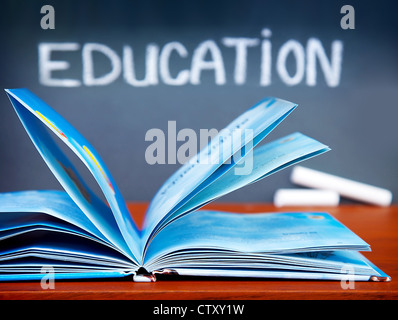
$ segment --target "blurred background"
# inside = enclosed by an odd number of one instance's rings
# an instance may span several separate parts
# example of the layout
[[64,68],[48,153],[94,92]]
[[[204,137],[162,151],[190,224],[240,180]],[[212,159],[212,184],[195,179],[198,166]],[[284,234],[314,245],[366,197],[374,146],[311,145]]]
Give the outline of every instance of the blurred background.
[[[200,129],[221,129],[263,97],[276,96],[299,104],[298,108],[265,139],[270,141],[296,131],[306,134],[330,146],[332,151],[302,164],[307,167],[389,189],[396,195],[398,191],[398,150],[397,146],[398,92],[398,22],[396,15],[398,4],[394,1],[235,1],[54,1],[45,0],[15,1],[2,1],[0,13],[0,32],[2,44],[0,54],[0,87],[5,88],[26,87],[38,95],[64,117],[89,140],[103,158],[127,201],[149,201],[164,182],[180,165],[176,164],[148,164],[144,154],[151,142],[145,140],[145,133],[154,127],[167,131],[168,121],[176,121],[177,131],[189,127],[199,134]],[[0,94],[0,192],[34,189],[61,189],[59,184],[41,159],[19,121],[5,94]],[[184,50],[171,52],[168,68],[171,78],[176,78],[181,70],[188,70],[192,77],[193,58],[197,49],[206,42],[216,46],[202,57],[210,69],[200,72],[200,83],[182,78],[180,85],[166,83],[156,64],[147,83],[141,81],[141,86],[127,82],[122,74],[132,72],[123,61],[127,50],[133,53],[132,60],[136,79],[144,81],[148,74],[146,66],[146,50],[151,47],[159,52],[169,43],[178,42]],[[105,83],[92,85],[83,74],[90,66],[82,56],[83,48],[90,43],[99,44],[120,61],[120,73],[108,77]],[[317,59],[315,85],[308,85],[308,39],[318,39],[330,63],[332,58],[332,43],[339,40],[343,47],[341,65],[336,84],[332,85],[325,79],[325,73]],[[271,202],[276,189],[292,187],[289,168],[255,184],[223,197],[223,201]],[[298,67],[297,58],[291,51],[284,61],[286,71],[294,83],[287,83],[276,65],[282,49],[292,39],[304,54],[303,65]],[[90,57],[94,78],[100,78],[117,71],[106,54],[96,51]],[[247,56],[237,64],[237,47],[225,45],[225,37],[251,39],[246,49]],[[355,9],[355,29],[343,29],[341,7],[348,4]],[[41,7],[51,5],[55,11],[55,29],[43,29]],[[264,58],[263,40],[270,45],[270,75],[267,81],[261,82],[261,65]],[[40,48],[48,48],[48,43],[69,44],[69,50],[53,50],[47,60]],[[237,81],[234,76],[236,67],[246,71],[246,76]],[[69,63],[58,70],[50,61],[65,61]],[[73,79],[72,83],[50,79]],[[210,63],[219,58],[217,69]],[[51,67],[56,68],[50,73],[44,74]]]

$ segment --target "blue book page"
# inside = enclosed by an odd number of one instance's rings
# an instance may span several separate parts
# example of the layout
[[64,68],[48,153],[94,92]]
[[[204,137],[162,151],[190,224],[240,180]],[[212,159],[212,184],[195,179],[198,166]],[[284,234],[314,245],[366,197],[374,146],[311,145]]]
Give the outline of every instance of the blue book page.
[[[108,277],[121,277],[136,272],[137,266],[129,259],[116,254],[115,250],[107,250],[103,245],[97,247],[90,245],[86,247],[82,246],[80,242],[74,234],[73,238],[65,239],[67,233],[57,232],[57,237],[52,239],[64,240],[64,243],[57,243],[50,241],[35,241],[25,246],[21,244],[19,247],[13,247],[10,252],[4,252],[0,253],[0,280],[9,281],[42,279],[45,274],[42,269],[51,268],[55,279],[69,279]],[[29,237],[37,238],[37,230],[35,234],[30,234]],[[79,241],[74,244],[73,240]]]
[[25,232],[16,232],[9,237],[2,240],[2,247],[0,251],[0,273],[5,272],[13,265],[18,265],[18,269],[22,273],[26,273],[35,268],[41,268],[41,264],[51,264],[55,261],[57,265],[63,264],[62,269],[72,271],[76,269],[84,269],[90,267],[101,269],[107,269],[112,268],[119,269],[136,270],[138,265],[122,252],[115,250],[114,245],[107,245],[88,236],[82,232],[76,232],[68,225],[52,222],[38,226],[25,227]]
[[210,211],[197,211],[173,221],[157,234],[149,245],[143,262],[148,263],[161,256],[180,250],[193,250],[202,249],[225,250],[250,253],[281,254],[317,251],[327,251],[347,249],[359,251],[370,251],[369,245],[347,228],[327,213],[280,213],[244,214]]
[[238,162],[235,168],[236,169],[243,165],[248,166],[245,162],[250,156],[251,168],[246,174],[236,174],[236,170],[230,170],[214,182],[210,184],[181,207],[169,217],[167,224],[182,215],[190,212],[224,195],[250,184],[258,181],[282,169],[330,150],[327,146],[311,138],[300,133],[294,133],[289,135],[268,143],[253,150],[252,154],[249,154]]
[[350,250],[328,251],[309,252],[296,254],[274,254],[248,253],[229,251],[209,251],[205,252],[201,250],[196,251],[192,250],[188,250],[169,255],[164,258],[146,266],[149,269],[155,268],[156,269],[181,267],[188,268],[192,267],[203,268],[220,268],[229,269],[233,268],[295,270],[325,272],[341,272],[346,265],[355,266],[355,274],[368,274],[374,270],[363,258],[359,252]]
[[[140,259],[140,250],[141,242],[138,230],[129,213],[121,194],[109,172],[99,156],[86,139],[55,111],[27,89],[13,89],[6,91],[21,121],[34,144],[46,163],[68,194],[101,233],[108,239],[138,263]],[[67,145],[89,170],[97,182],[107,201],[108,205],[96,196],[85,183],[72,163],[56,143],[49,132],[54,133],[61,141]]]
[[291,254],[267,254],[217,250],[213,249],[199,250],[183,250],[168,254],[144,266],[149,270],[171,270],[181,275],[200,276],[239,277],[248,278],[252,277],[263,278],[336,280],[381,281],[391,281],[390,277],[372,263],[358,251],[348,250],[324,251],[316,251]]
[[[207,184],[216,180],[226,172],[234,167],[236,163],[248,153],[285,118],[296,108],[296,104],[276,98],[266,98],[257,104],[233,121],[216,136],[212,140],[207,147],[202,150],[187,163],[172,175],[159,190],[151,202],[145,217],[143,229],[143,242],[146,242],[159,224],[163,221],[182,203],[192,197],[201,190],[205,188]],[[230,162],[218,171],[218,169],[228,161]]]
[[193,276],[216,277],[233,277],[245,279],[250,278],[284,279],[305,280],[331,280],[338,281],[350,279],[352,281],[369,281],[372,275],[358,275],[354,274],[348,278],[346,274],[338,273],[328,273],[318,272],[278,270],[256,269],[233,268],[229,269],[217,268],[174,268],[173,270],[182,276]]
[[[59,219],[86,231],[93,236],[106,242],[110,241],[102,234],[73,201],[66,192],[49,190],[36,190],[34,191],[25,191],[4,193],[0,194],[0,231],[36,224],[40,222],[40,215],[53,217]],[[41,217],[42,225],[46,225],[46,217]],[[38,219],[32,219],[35,215]]]
[[[111,270],[98,270],[100,271],[86,272],[74,272],[54,273],[54,280],[60,280],[93,279],[122,278],[127,276],[130,274],[134,274],[134,271],[129,272],[123,271],[125,270],[120,271],[116,270],[117,271]],[[43,279],[43,273],[26,273],[24,272],[20,274],[0,274],[0,281],[19,281],[24,280],[35,281],[39,281]]]
[[335,273],[343,275],[350,269],[350,274],[363,275],[382,275],[364,257],[363,255],[356,251],[348,250],[342,250],[338,251],[332,251],[312,252],[304,254],[290,254],[286,255],[270,254],[249,254],[234,252],[203,252],[185,251],[165,257],[152,264],[144,265],[149,270],[160,270],[165,268],[175,270],[176,268],[219,269],[223,270],[225,274],[222,276],[228,276],[230,270],[242,269],[251,270],[265,270],[294,271],[325,273]]
[[[13,192],[0,194],[0,241],[17,237],[24,234],[33,234],[34,231],[43,230],[52,231],[55,236],[55,232],[62,232],[72,234],[78,237],[82,237],[104,245],[124,254],[121,250],[106,238],[91,222],[67,194],[66,192],[60,191],[44,190],[46,191],[29,191]],[[3,244],[0,248],[0,254],[8,248]]]

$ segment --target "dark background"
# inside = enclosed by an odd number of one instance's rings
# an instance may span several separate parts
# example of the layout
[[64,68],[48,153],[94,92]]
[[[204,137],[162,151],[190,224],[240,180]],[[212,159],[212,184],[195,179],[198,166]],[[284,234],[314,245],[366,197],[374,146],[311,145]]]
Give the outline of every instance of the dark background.
[[[145,151],[151,142],[145,142],[145,133],[152,128],[167,130],[167,120],[177,120],[177,130],[190,127],[199,133],[199,129],[220,129],[263,97],[272,95],[298,103],[299,107],[270,135],[268,141],[296,131],[309,135],[330,146],[332,151],[302,164],[305,166],[389,189],[396,195],[398,191],[397,107],[398,83],[397,3],[393,1],[245,1],[2,1],[0,13],[0,88],[28,87],[62,115],[90,141],[100,154],[112,173],[125,199],[129,201],[149,201],[164,181],[177,169],[179,165],[148,165],[145,160]],[[214,84],[214,72],[203,72],[202,83],[198,85],[170,86],[159,81],[159,85],[142,88],[130,86],[120,77],[110,85],[102,86],[69,88],[44,86],[39,81],[37,48],[40,42],[76,42],[82,45],[89,42],[105,44],[122,56],[123,44],[133,47],[138,78],[143,78],[146,44],[155,43],[161,47],[172,40],[180,42],[188,49],[189,57],[172,63],[173,72],[189,67],[193,51],[201,42],[210,39],[216,42],[223,54],[227,83],[221,86]],[[59,185],[34,148],[5,95],[0,94],[0,192],[30,189],[60,189]],[[275,69],[278,50],[289,39],[298,40],[304,47],[310,37],[319,38],[330,59],[330,46],[333,40],[341,40],[344,44],[342,72],[339,87],[328,87],[318,64],[317,84],[313,87],[307,86],[304,79],[299,85],[289,86],[282,82]],[[235,51],[220,44],[223,37],[246,37],[263,39],[260,32],[264,27],[272,30],[272,83],[268,86],[259,86],[260,47],[249,49],[247,79],[243,85],[236,85],[233,80]],[[289,180],[291,169],[287,169],[260,182],[224,197],[222,201],[271,201],[276,188],[294,187]],[[54,73],[54,77],[82,79],[81,50],[63,57],[54,55],[54,59],[68,60],[71,64],[70,71]],[[355,9],[355,30],[343,30],[340,26],[340,7],[350,3]],[[55,30],[42,30],[40,8],[47,4],[53,5],[55,10]],[[97,59],[98,72],[106,72],[106,62]]]

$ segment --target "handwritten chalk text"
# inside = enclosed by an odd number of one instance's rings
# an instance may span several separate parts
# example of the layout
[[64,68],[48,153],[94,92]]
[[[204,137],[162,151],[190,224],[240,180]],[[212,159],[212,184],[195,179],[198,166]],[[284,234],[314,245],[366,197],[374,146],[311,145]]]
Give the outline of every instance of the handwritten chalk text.
[[[203,73],[211,74],[211,80],[216,85],[220,86],[228,84],[243,85],[247,83],[249,69],[258,74],[249,74],[251,78],[258,79],[258,86],[269,86],[276,76],[287,86],[293,86],[305,83],[309,86],[315,86],[320,81],[324,81],[328,87],[335,87],[339,85],[342,71],[343,49],[343,41],[335,40],[325,47],[318,38],[309,38],[305,44],[291,38],[278,48],[272,48],[272,43],[270,39],[272,33],[270,29],[263,29],[259,38],[234,37],[223,37],[219,41],[207,40],[200,42],[191,53],[183,43],[176,41],[169,42],[161,46],[155,43],[148,43],[145,50],[144,75],[137,75],[134,55],[143,54],[143,52],[138,53],[129,45],[122,46],[116,50],[105,44],[68,42],[54,43],[44,42],[38,44],[38,58],[39,80],[42,85],[58,87],[103,86],[109,85],[121,77],[127,85],[134,87],[144,87],[155,86],[161,83],[171,86],[198,85],[202,84],[204,80],[209,81],[209,77],[204,78]],[[81,67],[80,78],[67,77],[68,70]],[[225,64],[225,56],[230,54],[233,49],[234,63],[230,64]],[[71,65],[72,58],[67,55],[77,55],[81,58],[81,62]],[[255,50],[257,59],[248,59],[248,55]],[[181,62],[187,63],[188,67],[179,67]],[[53,58],[58,54],[62,54],[62,58]],[[232,74],[231,79],[227,78],[227,74]],[[288,65],[288,58],[292,63]],[[275,61],[275,68],[271,65]],[[106,72],[102,71],[107,66]]]

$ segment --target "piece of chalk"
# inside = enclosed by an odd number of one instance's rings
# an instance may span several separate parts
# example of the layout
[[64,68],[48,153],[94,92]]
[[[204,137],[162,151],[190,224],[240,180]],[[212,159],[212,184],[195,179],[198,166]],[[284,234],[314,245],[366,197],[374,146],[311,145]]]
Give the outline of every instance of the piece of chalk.
[[338,193],[334,191],[329,190],[309,189],[278,189],[274,195],[274,205],[278,207],[287,206],[338,206],[340,198]]
[[326,190],[330,190],[338,192],[340,196],[367,203],[382,206],[389,206],[392,201],[392,192],[388,190],[363,183],[340,177],[299,166],[295,166],[292,171],[291,176],[291,181],[296,184],[307,187]]

